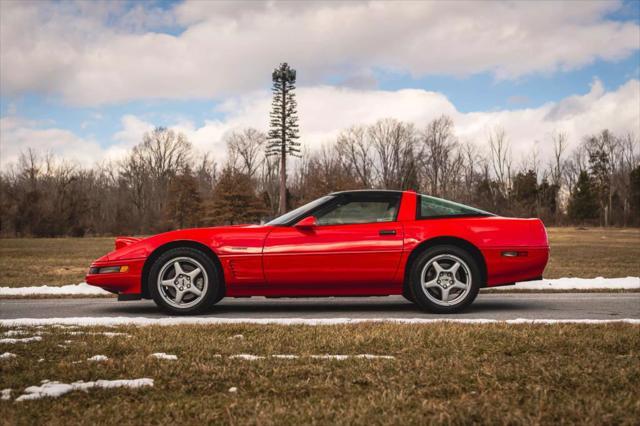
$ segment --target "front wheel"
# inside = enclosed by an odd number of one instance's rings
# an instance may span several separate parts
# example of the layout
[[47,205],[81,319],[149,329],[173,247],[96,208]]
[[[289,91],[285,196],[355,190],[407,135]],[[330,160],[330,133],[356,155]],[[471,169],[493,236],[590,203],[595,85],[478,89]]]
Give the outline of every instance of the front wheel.
[[420,254],[412,266],[410,280],[410,290],[416,304],[425,311],[445,314],[458,312],[470,305],[477,296],[480,286],[481,274],[476,261],[468,252],[456,246],[443,245],[430,248]]
[[193,314],[198,313],[211,306],[218,300],[221,292],[221,286],[215,265],[207,255],[196,249],[184,247],[170,250],[160,256],[153,264],[150,270],[148,284],[151,296],[157,305],[167,312],[174,314]]

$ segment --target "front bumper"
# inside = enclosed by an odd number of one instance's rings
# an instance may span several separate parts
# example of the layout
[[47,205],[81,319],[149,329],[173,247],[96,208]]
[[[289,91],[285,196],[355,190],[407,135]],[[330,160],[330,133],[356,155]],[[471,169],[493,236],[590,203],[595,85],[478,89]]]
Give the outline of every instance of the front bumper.
[[[141,283],[142,271],[146,258],[139,259],[132,259],[112,261],[97,261],[91,264],[88,274],[85,276],[85,280],[88,284],[102,288],[125,298],[129,295],[141,295]],[[129,269],[125,272],[120,272],[98,273],[100,268],[111,267],[121,267],[126,265]]]

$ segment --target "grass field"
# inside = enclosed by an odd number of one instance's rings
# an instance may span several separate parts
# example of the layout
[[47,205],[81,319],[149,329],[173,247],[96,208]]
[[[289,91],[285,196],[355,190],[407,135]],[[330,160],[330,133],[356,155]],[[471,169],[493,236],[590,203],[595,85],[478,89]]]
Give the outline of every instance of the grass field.
[[0,267],[3,272],[0,276],[0,286],[19,287],[23,286],[76,284],[83,281],[89,265],[94,260],[114,249],[114,238],[45,238],[39,239],[25,238],[23,239],[0,239]]
[[[0,389],[12,388],[11,400],[0,401],[3,424],[205,424],[425,424],[433,422],[456,424],[482,423],[489,424],[636,424],[640,414],[640,326],[619,324],[599,325],[466,325],[442,323],[424,326],[383,324],[367,324],[336,326],[272,326],[250,325],[92,328],[70,329],[51,328],[31,329],[22,338],[41,332],[42,341],[0,345],[0,353],[8,351],[17,356],[0,360]],[[155,386],[141,389],[92,389],[87,392],[74,391],[58,398],[45,398],[32,401],[14,401],[26,388],[46,380],[63,382],[151,378]],[[372,354],[394,356],[394,360],[353,358],[343,360],[311,358],[315,354]],[[178,355],[178,361],[159,360],[148,357],[154,351]],[[252,361],[230,357],[241,353],[266,357]],[[100,353],[110,358],[104,362],[90,362],[86,359]],[[110,337],[96,333],[103,330],[129,335]],[[300,355],[297,359],[272,358],[274,354]]]
[[[22,286],[75,284],[83,281],[86,270],[91,261],[113,249],[113,238],[62,238],[58,239],[0,239],[0,269],[4,272],[0,276],[0,286],[18,287]],[[545,278],[575,277],[590,278],[599,276],[610,277],[640,276],[640,229],[596,229],[580,230],[573,228],[552,228],[548,230],[551,247],[551,260],[545,272]]]
[[551,250],[550,260],[544,275],[547,278],[574,277],[586,278],[603,277],[615,277],[640,276],[640,229],[636,228],[622,229],[606,229],[598,228],[583,230],[572,228],[549,228],[548,232]]

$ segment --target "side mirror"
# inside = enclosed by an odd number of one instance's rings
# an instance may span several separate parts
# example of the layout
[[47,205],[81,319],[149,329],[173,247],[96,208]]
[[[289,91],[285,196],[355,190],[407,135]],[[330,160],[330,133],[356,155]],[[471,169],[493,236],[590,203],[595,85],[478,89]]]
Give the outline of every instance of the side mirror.
[[297,228],[306,229],[310,229],[316,226],[317,226],[317,221],[315,217],[313,216],[308,216],[302,219],[294,225]]

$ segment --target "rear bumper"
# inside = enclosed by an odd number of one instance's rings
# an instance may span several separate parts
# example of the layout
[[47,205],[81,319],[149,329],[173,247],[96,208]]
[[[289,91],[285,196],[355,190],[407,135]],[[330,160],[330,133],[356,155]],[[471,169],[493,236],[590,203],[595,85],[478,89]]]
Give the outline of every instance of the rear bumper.
[[[85,281],[91,285],[96,286],[116,294],[125,298],[130,295],[141,295],[141,279],[145,258],[133,259],[114,261],[105,261],[95,262],[91,264],[90,271],[85,277]],[[128,272],[104,273],[94,273],[96,268],[108,267],[106,266],[128,266]]]
[[[484,250],[484,254],[487,266],[487,287],[491,287],[533,280],[540,279],[547,264],[549,257],[549,247],[506,247]],[[504,254],[511,252],[516,252],[521,255],[511,257]]]

